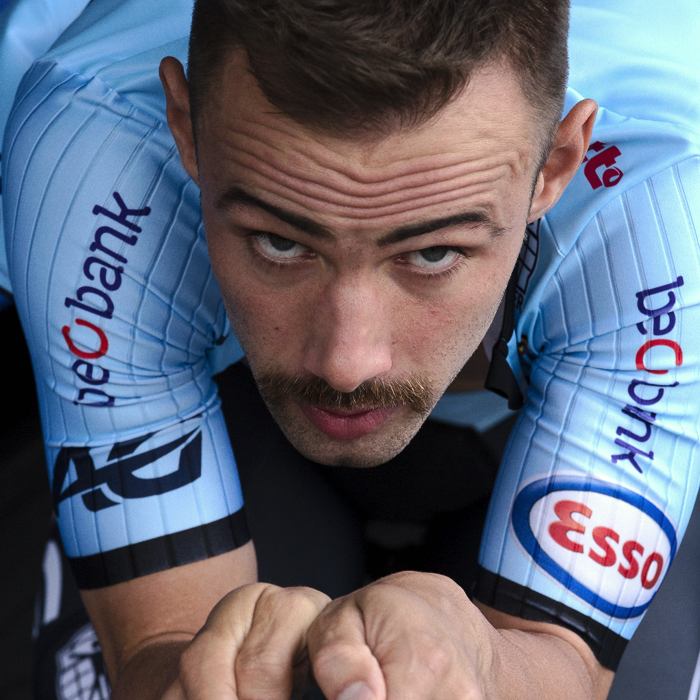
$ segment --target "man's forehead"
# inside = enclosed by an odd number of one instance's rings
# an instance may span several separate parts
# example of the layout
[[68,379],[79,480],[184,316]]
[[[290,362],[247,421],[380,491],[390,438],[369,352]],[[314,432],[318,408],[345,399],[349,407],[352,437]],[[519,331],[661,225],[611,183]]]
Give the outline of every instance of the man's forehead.
[[226,200],[226,191],[239,186],[268,203],[337,230],[391,232],[399,228],[470,212],[485,212],[489,229],[496,232],[505,220],[510,203],[519,190],[530,190],[538,152],[532,133],[530,111],[514,75],[494,70],[477,72],[463,94],[430,121],[414,129],[393,132],[380,139],[355,138],[319,133],[281,114],[268,103],[240,56],[226,64],[221,76],[221,88],[213,93],[204,125],[204,139],[200,140],[200,182],[204,197],[214,205]]
[[220,83],[204,108],[208,134],[214,145],[230,143],[239,148],[241,140],[252,146],[266,146],[271,157],[278,148],[287,158],[292,150],[306,153],[309,160],[335,170],[342,170],[352,180],[372,186],[387,180],[455,165],[467,159],[497,158],[516,170],[527,169],[536,156],[535,135],[538,130],[529,104],[523,95],[517,77],[511,69],[501,66],[488,66],[475,70],[466,88],[430,121],[411,128],[397,128],[386,133],[332,134],[305,127],[280,112],[268,102],[248,68],[244,52],[238,50],[231,53],[219,76]]

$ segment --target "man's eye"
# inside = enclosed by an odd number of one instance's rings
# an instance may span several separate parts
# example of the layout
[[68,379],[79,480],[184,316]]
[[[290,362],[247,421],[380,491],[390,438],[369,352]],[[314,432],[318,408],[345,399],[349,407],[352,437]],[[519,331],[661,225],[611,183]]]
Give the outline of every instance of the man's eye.
[[293,240],[271,233],[270,232],[256,234],[257,241],[263,253],[274,259],[290,259],[300,257],[308,253],[309,249]]
[[454,248],[446,246],[434,246],[432,247],[407,253],[402,256],[405,262],[420,268],[426,271],[438,271],[449,267],[457,261],[461,257],[461,253]]

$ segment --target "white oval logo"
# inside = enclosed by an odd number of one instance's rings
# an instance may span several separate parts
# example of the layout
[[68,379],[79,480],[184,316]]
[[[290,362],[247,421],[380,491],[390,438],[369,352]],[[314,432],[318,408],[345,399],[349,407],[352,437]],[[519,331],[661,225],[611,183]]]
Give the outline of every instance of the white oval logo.
[[641,614],[651,602],[667,571],[677,548],[675,529],[659,508],[638,494],[622,487],[581,477],[572,476],[538,480],[526,486],[516,497],[512,516],[513,526],[518,539],[539,566],[577,595],[612,617],[627,618]]

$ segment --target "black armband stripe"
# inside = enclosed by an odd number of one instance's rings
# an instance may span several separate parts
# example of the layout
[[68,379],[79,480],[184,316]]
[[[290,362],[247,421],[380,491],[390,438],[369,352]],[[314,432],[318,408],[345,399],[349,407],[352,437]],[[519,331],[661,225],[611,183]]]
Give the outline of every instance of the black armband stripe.
[[178,532],[105,552],[83,557],[70,557],[69,560],[79,588],[84,590],[98,588],[119,583],[150,574],[213,557],[235,549],[251,540],[243,507],[235,513],[219,520]]
[[532,621],[553,623],[564,627],[578,634],[588,645],[601,665],[611,670],[616,671],[628,641],[605,626],[582,613],[572,609],[559,602],[498,575],[480,566],[474,591],[474,597],[484,604],[504,613]]

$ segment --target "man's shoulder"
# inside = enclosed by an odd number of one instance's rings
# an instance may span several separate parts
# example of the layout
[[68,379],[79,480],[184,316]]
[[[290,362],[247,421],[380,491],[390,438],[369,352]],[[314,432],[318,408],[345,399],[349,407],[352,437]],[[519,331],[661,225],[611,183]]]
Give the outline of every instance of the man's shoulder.
[[634,4],[621,0],[608,0],[604,3],[592,0],[572,0],[571,19],[568,45],[570,58],[570,84],[585,97],[593,98],[603,107],[627,118],[676,124],[697,130],[700,123],[700,50],[700,8],[696,0],[676,0],[671,11],[668,4],[650,0],[636,0]]
[[652,0],[639,0],[633,9],[623,0],[611,0],[603,4],[589,0],[572,0],[569,39],[570,73],[564,114],[583,97],[598,101],[599,109],[589,149],[578,171],[555,207],[545,218],[550,232],[541,242],[556,247],[556,258],[562,259],[577,244],[586,228],[605,208],[628,199],[627,195],[656,176],[700,154],[700,45],[695,38],[700,32],[700,13],[696,0],[678,0],[673,11]]
[[[631,193],[650,187],[654,178],[665,172],[674,170],[683,162],[700,157],[700,133],[680,123],[636,118],[622,115],[601,105],[597,117],[588,151],[576,174],[556,205],[545,217],[549,234],[541,243],[553,248],[552,263],[563,260],[580,240],[590,223],[616,202],[633,207]],[[567,96],[567,108],[581,98],[580,94],[570,89]],[[653,234],[653,225],[646,228]]]
[[[531,226],[518,263],[515,304],[518,339],[527,338],[521,350],[527,354],[534,347],[559,352],[606,335],[612,338],[619,330],[631,324],[637,310],[635,294],[641,290],[665,284],[679,276],[694,280],[695,261],[688,253],[696,247],[695,231],[700,221],[700,134],[677,124],[624,117],[603,107],[599,112],[588,152],[574,177],[554,208],[535,226]],[[513,338],[510,360],[517,365],[515,343]],[[570,90],[569,101],[581,98]]]
[[117,93],[134,107],[161,121],[165,121],[165,102],[158,74],[159,64],[163,57],[173,55],[186,65],[187,57],[187,43],[193,0],[173,0],[167,3],[145,2],[141,0],[93,0],[86,9],[42,59],[41,64],[59,66],[64,74],[79,76],[86,81],[98,81],[112,91]]

